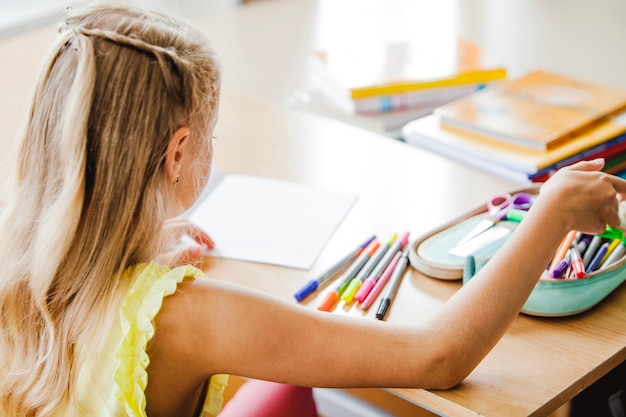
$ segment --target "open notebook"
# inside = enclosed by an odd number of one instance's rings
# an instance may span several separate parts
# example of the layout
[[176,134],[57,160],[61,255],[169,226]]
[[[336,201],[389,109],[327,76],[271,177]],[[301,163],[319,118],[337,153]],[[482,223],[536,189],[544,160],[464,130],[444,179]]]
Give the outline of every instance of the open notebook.
[[196,205],[188,212],[187,217],[210,235],[217,246],[207,254],[219,257],[273,264],[303,269],[309,269],[325,245],[356,201],[357,196],[326,191],[302,184],[254,176],[238,175],[224,175],[214,169],[204,194]]

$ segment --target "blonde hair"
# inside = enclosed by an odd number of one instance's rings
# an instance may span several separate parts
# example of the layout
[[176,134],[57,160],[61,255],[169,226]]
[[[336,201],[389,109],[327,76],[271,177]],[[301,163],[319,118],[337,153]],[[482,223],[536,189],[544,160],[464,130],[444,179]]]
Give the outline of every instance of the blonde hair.
[[0,416],[47,416],[63,410],[75,416],[73,390],[81,363],[98,341],[96,335],[115,315],[128,284],[120,280],[127,266],[151,260],[158,250],[156,238],[166,218],[165,186],[170,186],[163,167],[169,138],[180,126],[190,126],[194,140],[204,141],[216,116],[221,75],[214,56],[201,33],[184,23],[159,13],[145,11],[126,5],[96,4],[68,12],[59,40],[38,81],[19,148],[16,176],[0,218],[0,262],[4,268],[0,280]]

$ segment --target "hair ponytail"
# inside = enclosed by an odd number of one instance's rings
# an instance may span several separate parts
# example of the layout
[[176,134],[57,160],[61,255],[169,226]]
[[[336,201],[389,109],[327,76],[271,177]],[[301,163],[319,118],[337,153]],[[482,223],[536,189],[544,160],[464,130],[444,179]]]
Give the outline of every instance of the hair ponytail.
[[[62,47],[54,54],[35,91],[27,131],[19,150],[19,164],[14,186],[14,197],[9,199],[0,221],[0,229],[6,237],[0,247],[0,253],[13,259],[5,264],[5,273],[0,281],[0,327],[7,332],[0,337],[0,350],[9,361],[1,359],[3,372],[0,378],[4,406],[9,411],[13,405],[19,404],[27,409],[40,408],[43,415],[67,399],[67,374],[56,384],[49,384],[50,380],[58,377],[56,369],[72,366],[72,349],[67,347],[59,349],[58,318],[52,314],[48,304],[59,267],[66,257],[78,225],[83,204],[84,192],[87,129],[95,76],[93,47],[81,37],[64,37],[61,41]],[[64,77],[71,83],[65,88],[55,91],[48,87]],[[65,70],[68,64],[77,67],[72,79]],[[41,146],[45,147],[45,159],[34,149]],[[53,393],[46,400],[37,395],[46,391]],[[19,407],[14,413],[7,411],[9,415],[22,415]],[[42,141],[29,142],[26,137],[37,138]],[[13,309],[17,300],[22,301],[18,309]],[[37,106],[43,102],[51,103],[46,106]],[[37,187],[33,185],[43,179]]]
[[54,197],[50,200],[50,204],[39,220],[34,235],[33,253],[38,255],[32,265],[31,287],[36,301],[44,313],[48,310],[46,305],[51,285],[58,268],[66,256],[78,225],[84,200],[86,150],[88,123],[95,79],[94,51],[91,43],[82,36],[75,36],[66,47],[78,55],[75,76],[67,92],[58,132],[58,139],[51,142],[50,150],[58,160],[60,171],[54,187]]

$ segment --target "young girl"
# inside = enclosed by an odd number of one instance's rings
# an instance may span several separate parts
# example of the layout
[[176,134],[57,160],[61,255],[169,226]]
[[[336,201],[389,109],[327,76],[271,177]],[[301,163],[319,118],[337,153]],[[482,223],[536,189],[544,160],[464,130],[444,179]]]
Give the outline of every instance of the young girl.
[[306,308],[227,283],[211,280],[193,266],[173,266],[198,259],[198,248],[174,255],[168,251],[182,233],[191,234],[201,245],[213,246],[207,235],[182,221],[173,221],[193,204],[207,180],[211,166],[213,129],[217,119],[220,79],[218,63],[205,38],[190,26],[169,17],[124,6],[101,5],[70,11],[37,85],[20,147],[17,170],[0,219],[0,261],[4,270],[0,280],[0,416],[184,416],[217,415],[221,406],[220,395],[228,373],[250,377],[263,388],[253,401],[246,396],[257,388],[243,389],[224,409],[223,415],[313,416],[315,408],[308,387],[401,387],[450,388],[464,379],[497,342],[515,318],[564,235],[572,229],[594,234],[619,223],[618,201],[626,191],[626,181],[599,172],[603,160],[580,163],[560,171],[544,185],[528,216],[494,259],[450,299],[433,320],[410,326],[334,315]]

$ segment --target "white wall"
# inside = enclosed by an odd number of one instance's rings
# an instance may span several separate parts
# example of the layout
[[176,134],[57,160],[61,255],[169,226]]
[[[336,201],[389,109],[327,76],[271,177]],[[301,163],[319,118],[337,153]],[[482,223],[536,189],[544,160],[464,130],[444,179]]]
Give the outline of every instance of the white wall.
[[[66,8],[80,3],[84,0],[0,0],[0,38],[11,36],[22,32],[56,22]],[[231,9],[239,4],[241,0],[125,0],[146,7],[156,8],[174,13],[191,19]]]

